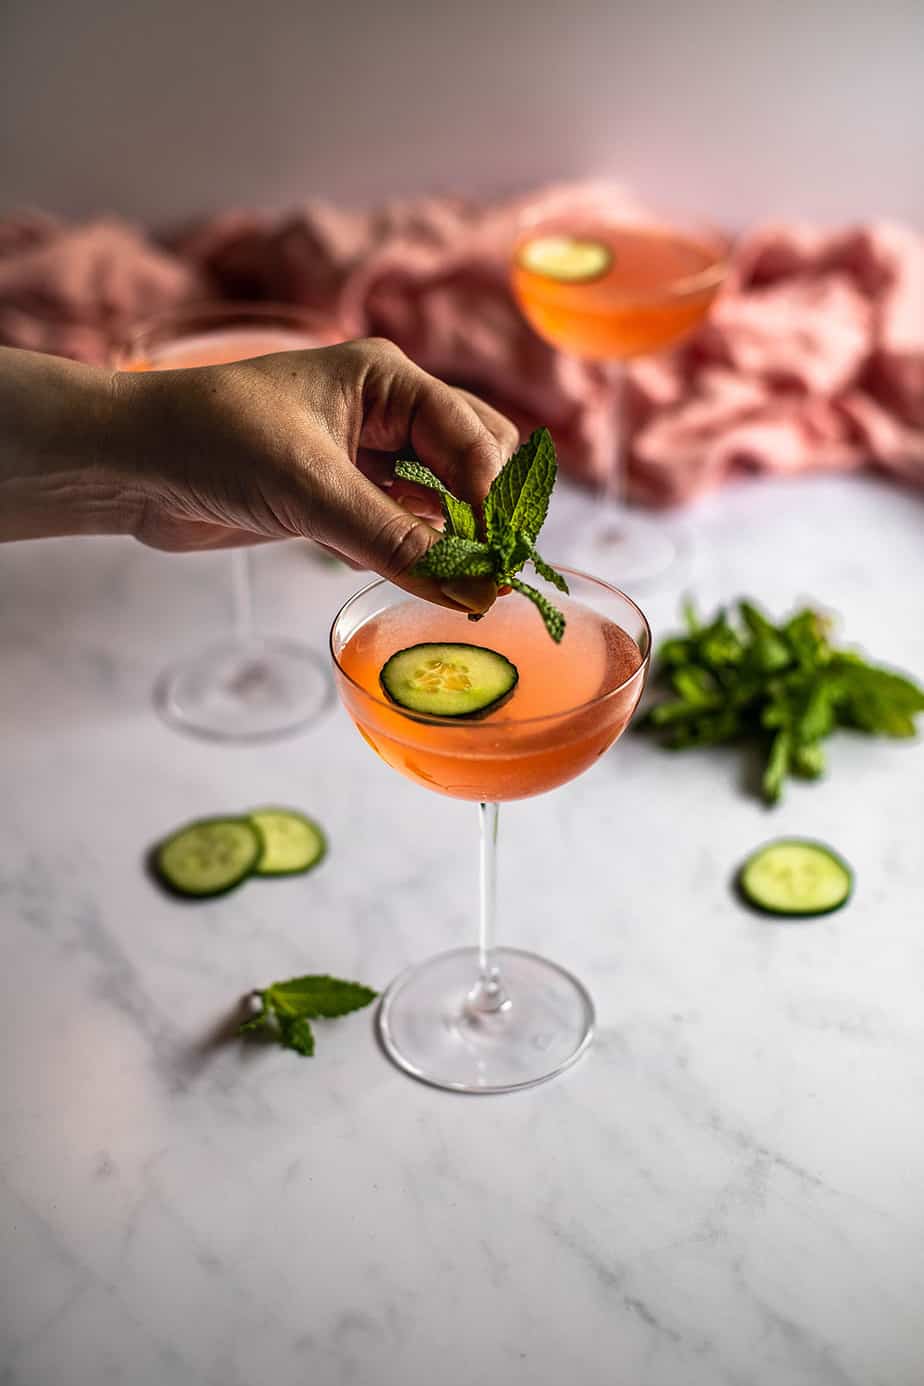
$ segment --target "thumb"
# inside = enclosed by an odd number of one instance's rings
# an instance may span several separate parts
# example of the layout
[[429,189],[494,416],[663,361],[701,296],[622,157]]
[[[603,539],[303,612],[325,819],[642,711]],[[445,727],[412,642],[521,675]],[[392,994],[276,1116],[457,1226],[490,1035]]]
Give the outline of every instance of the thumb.
[[347,458],[337,457],[331,465],[318,468],[323,484],[310,498],[309,537],[333,548],[361,567],[371,570],[417,596],[451,608],[472,613],[484,613],[493,603],[497,594],[493,580],[486,578],[439,580],[414,575],[411,571],[441,534],[371,483]]

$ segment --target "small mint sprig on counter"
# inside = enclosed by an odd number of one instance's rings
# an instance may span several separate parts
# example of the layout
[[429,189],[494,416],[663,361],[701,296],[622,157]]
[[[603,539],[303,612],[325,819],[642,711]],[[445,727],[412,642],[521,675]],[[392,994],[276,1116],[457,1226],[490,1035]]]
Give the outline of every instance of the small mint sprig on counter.
[[418,461],[399,461],[394,472],[401,479],[436,490],[440,495],[445,523],[444,534],[414,567],[414,574],[444,580],[472,577],[492,577],[497,586],[508,586],[535,603],[553,641],[560,643],[566,624],[564,615],[539,590],[515,576],[529,561],[543,578],[564,593],[569,592],[565,578],[544,561],[536,549],[536,540],[547,515],[549,500],[558,474],[554,443],[547,429],[540,428],[511,456],[493,482],[484,503],[482,527],[469,503],[455,497],[430,469]]
[[239,1034],[258,1032],[277,1041],[280,1045],[294,1050],[304,1056],[313,1056],[315,1051],[314,1036],[310,1021],[338,1017],[367,1006],[378,996],[375,991],[361,984],[320,974],[299,977],[276,983],[251,993],[251,1000],[261,1008],[239,1026]]

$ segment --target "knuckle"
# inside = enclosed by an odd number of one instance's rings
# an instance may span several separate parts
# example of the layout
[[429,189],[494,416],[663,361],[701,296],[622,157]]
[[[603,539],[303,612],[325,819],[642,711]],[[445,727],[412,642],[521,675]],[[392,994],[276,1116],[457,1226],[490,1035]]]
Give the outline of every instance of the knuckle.
[[420,559],[429,547],[430,539],[430,529],[420,520],[413,516],[400,514],[388,518],[381,527],[376,537],[374,550],[378,558],[378,567],[383,576],[392,579],[404,573]]
[[371,337],[364,340],[362,344],[366,349],[380,356],[402,360],[406,359],[405,354],[397,344],[390,339],[383,337]]
[[519,447],[520,437],[519,430],[509,420],[503,419],[503,425],[498,434],[498,439],[505,457],[510,455]]

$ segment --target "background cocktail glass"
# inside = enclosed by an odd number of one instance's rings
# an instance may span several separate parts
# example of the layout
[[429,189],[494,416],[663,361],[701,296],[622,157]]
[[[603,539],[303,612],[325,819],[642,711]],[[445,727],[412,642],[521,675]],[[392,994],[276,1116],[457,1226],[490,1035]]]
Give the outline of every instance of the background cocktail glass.
[[[498,803],[539,794],[571,780],[592,765],[626,728],[641,695],[649,664],[651,634],[645,616],[629,598],[605,582],[562,568],[571,589],[570,599],[539,583],[567,615],[568,625],[561,645],[553,644],[533,606],[518,597],[501,598],[476,626],[461,615],[412,597],[381,580],[356,593],[339,612],[331,630],[331,648],[340,698],[364,739],[392,767],[429,790],[478,803],[481,823],[480,926],[477,946],[459,948],[410,968],[389,986],[379,1007],[379,1034],[388,1053],[406,1072],[440,1087],[467,1092],[502,1092],[533,1085],[564,1070],[585,1050],[593,1033],[594,1009],[584,985],[558,965],[531,953],[494,945]],[[459,720],[408,712],[387,699],[378,681],[382,664],[398,650],[422,642],[477,643],[506,655],[519,668],[519,683],[510,701],[481,719]]]
[[[268,740],[296,732],[313,722],[331,698],[330,681],[324,658],[299,642],[259,633],[254,620],[253,547],[230,549],[233,614],[230,634],[170,668],[157,680],[155,705],[170,724],[211,739],[227,741]],[[164,370],[226,363],[278,352],[322,346],[338,340],[337,333],[320,329],[316,321],[295,307],[258,303],[222,303],[186,307],[145,321],[130,332],[114,362],[122,370]]]
[[[703,322],[727,273],[729,247],[725,239],[710,229],[612,215],[592,207],[543,206],[523,213],[512,255],[511,286],[522,312],[539,336],[561,351],[583,359],[608,363],[611,388],[611,463],[597,515],[580,533],[568,557],[579,567],[599,571],[625,586],[663,576],[677,557],[678,547],[663,525],[625,511],[624,405],[627,361],[672,347]],[[593,242],[607,248],[610,264],[593,278],[563,283],[524,264],[524,250],[540,241]]]

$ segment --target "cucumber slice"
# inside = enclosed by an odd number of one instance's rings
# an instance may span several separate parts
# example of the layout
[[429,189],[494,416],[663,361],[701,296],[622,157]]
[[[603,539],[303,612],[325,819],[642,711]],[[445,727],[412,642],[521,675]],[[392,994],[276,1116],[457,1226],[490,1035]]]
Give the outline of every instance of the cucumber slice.
[[326,854],[327,844],[323,831],[317,823],[296,811],[279,808],[263,808],[250,812],[249,817],[263,840],[263,849],[254,870],[257,876],[276,876],[305,873],[318,864]]
[[757,850],[744,863],[738,875],[738,886],[746,901],[763,912],[792,917],[811,917],[826,914],[838,909],[849,899],[853,886],[853,871],[840,856],[824,844],[802,839],[779,839]]
[[487,648],[470,644],[421,643],[399,651],[386,662],[380,673],[380,683],[388,698],[402,708],[415,712],[438,716],[463,719],[482,716],[500,706],[512,695],[519,677],[517,667],[502,654]]
[[175,832],[156,848],[153,859],[153,865],[162,882],[171,890],[184,896],[202,898],[217,896],[233,889],[254,871],[263,849],[262,839],[256,827],[245,818],[212,818],[196,821]]
[[527,241],[519,250],[518,259],[521,267],[531,272],[560,282],[571,283],[586,282],[600,277],[611,267],[613,256],[609,248],[601,242],[564,235],[548,235]]

